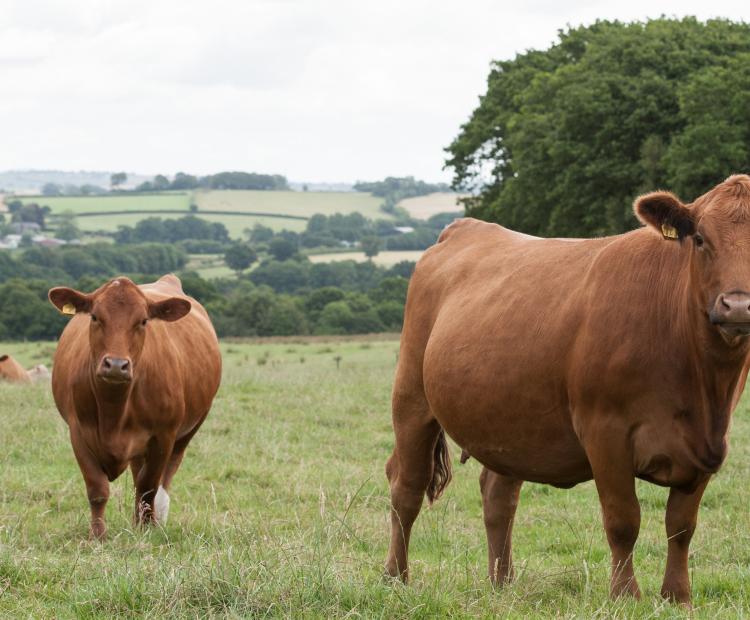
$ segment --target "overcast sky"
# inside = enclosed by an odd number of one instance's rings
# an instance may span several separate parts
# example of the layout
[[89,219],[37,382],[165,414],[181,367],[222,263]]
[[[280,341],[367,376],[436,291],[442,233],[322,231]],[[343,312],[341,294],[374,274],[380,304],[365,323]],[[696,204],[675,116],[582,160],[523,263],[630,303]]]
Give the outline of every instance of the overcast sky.
[[450,172],[443,171],[444,151],[483,94],[490,60],[510,58],[528,48],[546,48],[565,25],[588,24],[598,18],[641,19],[662,14],[750,20],[750,2],[713,0],[600,2],[595,0],[465,1],[419,0],[209,0],[68,0],[62,1],[0,0],[0,170],[27,168],[110,170],[171,174],[180,170],[201,174],[230,169],[284,174],[293,181],[346,181],[408,175],[430,180],[450,180]]

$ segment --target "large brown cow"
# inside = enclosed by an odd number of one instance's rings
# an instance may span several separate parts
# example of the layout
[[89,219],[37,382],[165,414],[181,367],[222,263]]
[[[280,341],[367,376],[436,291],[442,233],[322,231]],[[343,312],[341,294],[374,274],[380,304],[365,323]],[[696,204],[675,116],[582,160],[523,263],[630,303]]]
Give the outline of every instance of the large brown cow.
[[7,354],[0,355],[0,379],[15,383],[30,383],[32,379],[29,373],[24,369],[22,365],[11,356]]
[[445,433],[485,466],[480,480],[488,541],[490,578],[497,584],[511,578],[511,530],[522,481],[532,481],[566,488],[594,478],[612,557],[611,595],[639,594],[631,559],[639,530],[640,510],[635,491],[635,477],[670,488],[666,514],[668,557],[662,595],[689,604],[688,550],[704,488],[725,459],[730,418],[745,385],[750,341],[750,177],[736,174],[687,206],[667,191],[648,194],[635,201],[635,213],[647,227],[608,238],[575,240],[535,238],[472,219],[455,221],[420,259],[410,284],[393,396],[394,451],[386,466],[391,492],[391,539],[386,572],[406,580],[409,535],[426,493],[433,502],[451,478]]
[[206,417],[220,382],[221,359],[216,336],[208,315],[200,304],[183,293],[179,279],[168,274],[153,284],[137,286],[127,278],[116,278],[89,295],[67,288],[52,288],[49,293],[50,301],[64,313],[75,314],[63,332],[54,359],[52,389],[58,409],[69,426],[73,450],[84,478],[91,510],[91,536],[99,538],[105,534],[104,512],[109,493],[109,484],[130,465],[136,492],[136,521],[141,522],[165,521],[169,503],[168,489],[188,444]]

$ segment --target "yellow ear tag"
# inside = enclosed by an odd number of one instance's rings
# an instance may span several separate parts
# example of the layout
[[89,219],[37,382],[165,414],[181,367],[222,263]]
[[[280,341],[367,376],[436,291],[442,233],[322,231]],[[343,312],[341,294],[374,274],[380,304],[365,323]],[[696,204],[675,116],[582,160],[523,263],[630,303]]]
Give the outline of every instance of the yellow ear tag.
[[70,303],[67,303],[62,307],[61,312],[64,314],[72,315],[76,314],[76,309],[74,305]]
[[666,224],[662,224],[661,229],[664,237],[668,239],[678,239],[678,234],[677,229],[673,227]]

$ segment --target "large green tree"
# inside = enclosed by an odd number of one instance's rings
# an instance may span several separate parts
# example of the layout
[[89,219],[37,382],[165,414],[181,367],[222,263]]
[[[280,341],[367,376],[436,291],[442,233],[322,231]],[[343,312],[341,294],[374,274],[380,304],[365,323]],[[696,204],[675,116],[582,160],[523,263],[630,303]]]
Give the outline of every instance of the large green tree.
[[701,22],[693,18],[675,20],[663,18],[642,23],[601,22],[560,32],[558,42],[546,51],[528,51],[512,60],[493,62],[486,93],[447,151],[447,166],[454,170],[454,187],[477,192],[466,202],[467,214],[532,234],[576,236],[616,233],[636,226],[630,207],[636,194],[665,186],[689,201],[733,172],[750,172],[750,25],[722,20]]

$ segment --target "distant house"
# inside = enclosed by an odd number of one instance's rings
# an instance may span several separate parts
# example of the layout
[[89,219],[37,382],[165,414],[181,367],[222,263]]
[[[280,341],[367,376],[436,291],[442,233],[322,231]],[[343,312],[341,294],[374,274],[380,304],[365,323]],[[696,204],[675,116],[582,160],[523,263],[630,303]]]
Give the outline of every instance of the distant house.
[[41,227],[38,223],[34,222],[13,222],[8,225],[8,229],[17,234],[22,235],[25,233],[37,233],[41,231]]
[[35,244],[44,247],[51,248],[58,247],[67,243],[66,241],[58,239],[50,238],[43,235],[34,235],[31,240]]
[[19,246],[23,235],[13,234],[9,234],[0,240],[0,248],[5,249],[17,249]]
[[394,227],[395,230],[400,233],[403,234],[414,232],[414,228],[410,226],[401,226],[397,227]]

